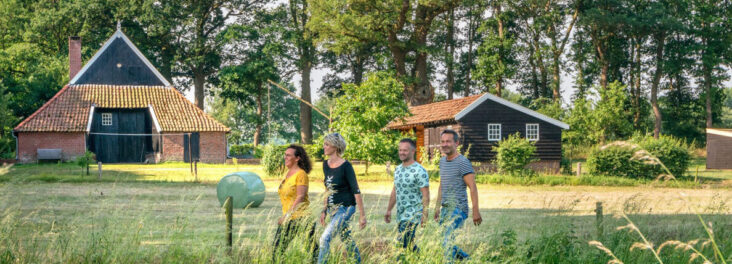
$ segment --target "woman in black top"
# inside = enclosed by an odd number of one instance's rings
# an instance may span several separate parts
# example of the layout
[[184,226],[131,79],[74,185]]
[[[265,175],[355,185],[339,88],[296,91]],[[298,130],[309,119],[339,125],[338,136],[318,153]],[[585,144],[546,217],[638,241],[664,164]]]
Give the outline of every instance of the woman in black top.
[[[361,262],[360,254],[357,246],[350,236],[349,221],[357,207],[359,212],[359,225],[362,230],[367,225],[362,199],[353,167],[349,162],[341,157],[346,147],[346,143],[342,136],[337,133],[328,134],[324,139],[324,153],[330,157],[323,165],[324,179],[325,186],[330,193],[324,202],[325,208],[321,214],[320,218],[320,222],[325,228],[320,240],[320,248],[318,258],[318,263],[325,263],[328,257],[330,242],[335,235],[340,235],[342,240],[347,243],[349,251],[352,251],[358,263]],[[327,216],[331,216],[330,220],[326,226],[325,220]]]

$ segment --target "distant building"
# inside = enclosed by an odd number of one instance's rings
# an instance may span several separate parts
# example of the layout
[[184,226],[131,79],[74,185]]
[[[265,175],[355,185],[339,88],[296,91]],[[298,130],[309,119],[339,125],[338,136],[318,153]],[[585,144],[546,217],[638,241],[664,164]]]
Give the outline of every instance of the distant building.
[[459,133],[464,148],[472,145],[468,158],[472,161],[488,163],[495,159],[495,153],[491,150],[500,140],[518,132],[523,137],[535,142],[537,148],[536,155],[540,160],[529,166],[536,170],[559,172],[561,156],[561,135],[563,129],[569,129],[569,125],[519,105],[487,93],[467,97],[422,105],[408,108],[412,114],[403,121],[395,120],[388,124],[387,128],[396,130],[416,132],[419,150],[428,151],[431,155],[435,149],[440,147],[440,133],[446,129],[453,129]]
[[707,145],[707,158],[706,169],[732,169],[732,129],[727,129],[707,128],[706,131]]
[[22,163],[38,161],[38,153],[59,153],[62,160],[72,160],[87,150],[94,152],[98,160],[105,163],[178,161],[199,160],[203,162],[225,162],[227,154],[226,145],[226,135],[230,130],[190,102],[165,79],[119,28],[82,69],[81,66],[81,41],[77,36],[69,39],[70,82],[38,110],[14,128],[13,133],[17,138],[17,160]]

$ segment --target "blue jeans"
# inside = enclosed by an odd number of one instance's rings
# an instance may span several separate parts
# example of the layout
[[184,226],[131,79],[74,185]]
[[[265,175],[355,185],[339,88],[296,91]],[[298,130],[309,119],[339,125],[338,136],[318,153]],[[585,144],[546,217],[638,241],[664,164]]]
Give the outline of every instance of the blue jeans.
[[327,211],[333,211],[330,221],[325,228],[319,242],[320,245],[317,264],[326,263],[328,257],[330,246],[330,242],[335,235],[340,235],[342,241],[347,244],[348,251],[352,252],[358,263],[362,262],[358,248],[350,235],[349,221],[355,212],[355,206],[351,206],[345,207],[341,206]]
[[445,258],[450,264],[455,259],[465,259],[469,257],[469,255],[457,246],[454,243],[455,236],[454,231],[462,226],[464,222],[467,218],[467,214],[459,209],[455,208],[451,208],[441,208],[439,225],[444,225],[444,235],[443,246],[445,249]]
[[409,249],[413,251],[418,251],[418,247],[414,244],[414,240],[415,234],[418,224],[407,221],[400,221],[398,225],[399,239],[399,246],[405,249]]

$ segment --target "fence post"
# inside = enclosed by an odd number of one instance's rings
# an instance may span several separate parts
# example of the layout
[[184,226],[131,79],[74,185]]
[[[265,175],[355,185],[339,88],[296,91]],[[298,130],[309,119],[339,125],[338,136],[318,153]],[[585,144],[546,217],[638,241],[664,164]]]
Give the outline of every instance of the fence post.
[[198,181],[197,172],[197,165],[198,161],[197,159],[194,163],[194,172],[195,182],[200,182]]
[[597,235],[596,239],[601,239],[603,235],[604,231],[603,224],[603,207],[602,202],[596,202],[596,207],[595,211],[596,215],[596,221]]
[[577,164],[577,177],[580,177],[582,173],[582,164],[583,163],[579,162]]
[[233,197],[229,196],[228,196],[224,204],[226,217],[226,229],[227,239],[228,253],[230,254],[232,253],[233,241],[232,231],[233,213]]
[[102,161],[98,162],[98,180],[101,180],[102,178],[102,162],[100,162]]

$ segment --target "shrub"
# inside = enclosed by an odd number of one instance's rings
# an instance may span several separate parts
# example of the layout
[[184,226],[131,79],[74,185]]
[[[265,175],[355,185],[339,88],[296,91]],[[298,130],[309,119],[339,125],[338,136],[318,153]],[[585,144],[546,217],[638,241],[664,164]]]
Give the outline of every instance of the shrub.
[[321,135],[320,137],[316,138],[313,142],[313,144],[303,145],[307,153],[311,159],[311,160],[316,161],[320,161],[324,160],[325,154],[324,156],[323,143],[323,136]]
[[282,175],[285,171],[284,160],[284,153],[288,145],[265,145],[263,148],[263,153],[261,163],[264,168],[266,174],[271,177],[278,177]]
[[536,151],[536,148],[533,142],[520,137],[519,133],[511,135],[507,138],[499,142],[497,146],[493,146],[493,149],[496,153],[495,163],[500,173],[507,173],[512,175],[528,173],[532,172],[524,167],[529,164],[529,163],[536,160],[533,156]]
[[[675,177],[682,177],[690,165],[691,155],[690,147],[682,140],[669,136],[664,135],[658,139],[648,136],[639,139],[635,139],[639,146],[658,158],[669,170]],[[667,173],[660,165],[657,165],[652,172],[654,176]]]
[[229,155],[233,157],[248,158],[246,157],[262,158],[263,152],[261,145],[256,147],[252,144],[243,144],[241,145],[233,145],[229,147]]
[[84,170],[86,170],[86,174],[89,175],[89,166],[90,164],[95,162],[96,161],[96,157],[94,153],[90,151],[87,150],[83,155],[77,157],[75,160],[76,165],[77,165],[82,168],[82,175]]
[[667,173],[662,165],[655,162],[648,162],[648,159],[641,157],[641,150],[645,150],[666,166],[675,177],[681,177],[688,168],[690,163],[691,154],[688,146],[680,140],[669,136],[663,136],[658,139],[648,136],[642,137],[636,135],[631,142],[618,141],[596,149],[592,152],[588,158],[587,163],[590,173],[600,175],[610,175],[634,178],[654,178]]

